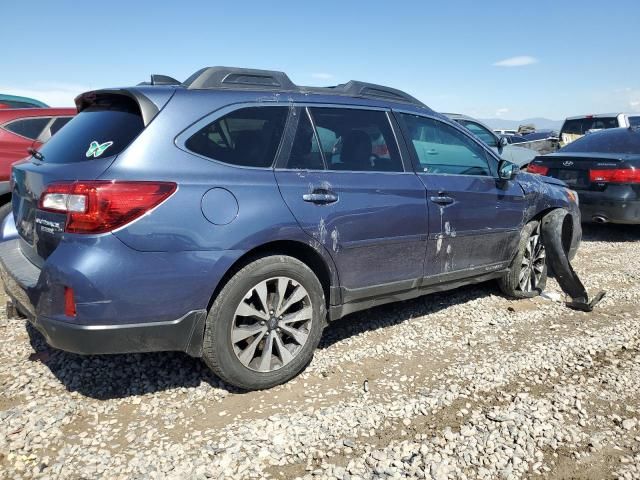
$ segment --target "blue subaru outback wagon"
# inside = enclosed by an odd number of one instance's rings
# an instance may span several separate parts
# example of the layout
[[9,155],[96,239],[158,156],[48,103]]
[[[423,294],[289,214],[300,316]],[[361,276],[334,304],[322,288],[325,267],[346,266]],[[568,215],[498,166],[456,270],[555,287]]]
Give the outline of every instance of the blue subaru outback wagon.
[[561,181],[520,172],[463,128],[400,90],[356,81],[325,88],[297,86],[282,72],[216,67],[201,69],[183,83],[159,75],[136,87],[89,91],[76,99],[79,114],[28,161],[13,167],[13,215],[17,236],[0,244],[0,269],[12,310],[28,318],[52,346],[82,355],[177,350],[202,359],[226,382],[247,389],[268,388],[293,378],[309,363],[327,322],[373,306],[495,278],[510,297],[531,297],[543,291],[547,273],[539,219],[552,209],[564,209],[573,222],[566,244],[575,252],[581,235],[576,195]]

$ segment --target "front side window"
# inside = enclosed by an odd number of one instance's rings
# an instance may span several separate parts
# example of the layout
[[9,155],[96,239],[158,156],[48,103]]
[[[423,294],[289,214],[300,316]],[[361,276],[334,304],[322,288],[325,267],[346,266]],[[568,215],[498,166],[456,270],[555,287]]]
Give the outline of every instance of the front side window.
[[50,117],[39,117],[37,118],[27,118],[14,121],[5,125],[3,128],[11,132],[31,140],[37,139],[40,134],[51,119]]
[[488,145],[493,148],[497,148],[498,144],[495,136],[487,129],[481,125],[477,123],[471,121],[461,120],[460,123],[468,129],[477,137],[483,141]]
[[418,171],[436,174],[448,174],[490,176],[491,172],[489,168],[486,152],[481,146],[453,127],[437,120],[401,113],[400,118],[403,123],[410,142],[414,149],[419,164]]
[[328,170],[361,171],[394,172],[403,172],[403,167],[401,159],[391,126],[385,112],[378,111],[338,108],[327,108],[315,107],[309,109],[315,123],[322,153]]
[[288,107],[253,107],[243,108],[232,112],[207,125],[196,133],[185,142],[185,146],[191,151],[218,161],[238,166],[257,167],[268,167],[272,165],[281,140],[288,113]]

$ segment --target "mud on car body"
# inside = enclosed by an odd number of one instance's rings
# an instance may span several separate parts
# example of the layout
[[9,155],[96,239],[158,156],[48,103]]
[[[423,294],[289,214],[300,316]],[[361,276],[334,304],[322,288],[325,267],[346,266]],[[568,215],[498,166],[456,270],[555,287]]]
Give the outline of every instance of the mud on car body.
[[356,310],[495,278],[506,293],[516,297],[536,296],[544,287],[546,268],[538,221],[546,212],[562,208],[573,222],[568,243],[574,251],[580,239],[579,214],[574,196],[562,182],[525,173],[500,158],[467,130],[401,91],[356,81],[330,88],[298,87],[284,73],[217,67],[201,69],[183,83],[162,77],[145,86],[89,92],[77,98],[79,114],[31,160],[13,169],[13,214],[19,237],[0,244],[0,267],[6,289],[16,310],[29,319],[53,347],[85,354],[179,350],[202,359],[225,381],[247,389],[266,388],[291,379],[308,364],[326,323]]

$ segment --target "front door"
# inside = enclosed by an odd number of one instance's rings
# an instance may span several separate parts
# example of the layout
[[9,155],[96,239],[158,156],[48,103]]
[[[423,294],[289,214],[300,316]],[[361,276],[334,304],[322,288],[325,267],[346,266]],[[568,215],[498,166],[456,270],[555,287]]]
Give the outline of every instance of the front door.
[[415,287],[422,277],[427,234],[427,220],[425,188],[410,167],[405,170],[387,111],[364,109],[311,107],[295,109],[295,136],[276,168],[275,173],[283,198],[301,226],[309,235],[310,241],[327,249],[333,258],[338,270],[344,303],[374,296],[383,295]]
[[517,182],[500,180],[495,176],[497,161],[475,138],[461,130],[437,119],[406,114],[398,114],[399,119],[413,154],[417,173],[427,189],[427,200],[429,215],[429,237],[425,266],[425,277],[443,276],[455,278],[498,270],[507,266],[513,257],[518,242],[524,216],[524,194]]

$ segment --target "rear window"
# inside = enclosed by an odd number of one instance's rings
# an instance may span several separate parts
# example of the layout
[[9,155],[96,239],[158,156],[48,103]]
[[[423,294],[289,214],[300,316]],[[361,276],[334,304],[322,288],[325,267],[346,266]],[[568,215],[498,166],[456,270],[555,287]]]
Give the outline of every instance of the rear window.
[[126,97],[109,97],[103,99],[99,99],[91,106],[80,113],[72,119],[40,149],[46,163],[73,163],[100,158],[104,158],[119,154],[137,137],[144,128],[144,124],[137,104],[132,100]]
[[11,132],[31,140],[36,140],[44,128],[50,121],[50,117],[40,117],[38,118],[27,118],[14,121],[3,126],[3,128]]
[[561,134],[584,135],[590,130],[596,130],[614,128],[619,127],[617,117],[597,117],[595,118],[586,118],[566,120],[562,128]]
[[635,127],[636,127],[640,126],[640,116],[636,116],[632,117],[629,117],[629,122],[630,126]]
[[634,131],[627,128],[621,128],[605,132],[589,134],[569,144],[560,150],[562,152],[585,153],[592,153],[635,154],[640,154],[640,132]]

